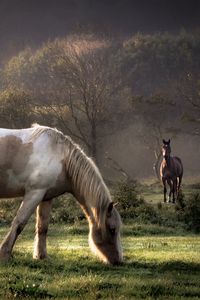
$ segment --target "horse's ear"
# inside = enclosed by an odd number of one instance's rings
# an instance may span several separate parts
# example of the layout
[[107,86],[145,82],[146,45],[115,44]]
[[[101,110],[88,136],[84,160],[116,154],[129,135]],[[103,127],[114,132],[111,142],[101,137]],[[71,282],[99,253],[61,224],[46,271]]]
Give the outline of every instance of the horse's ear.
[[113,209],[114,203],[112,202],[110,202],[107,210],[107,216],[111,216],[111,214]]
[[166,144],[166,142],[163,138],[163,144]]
[[167,143],[170,144],[170,138]]

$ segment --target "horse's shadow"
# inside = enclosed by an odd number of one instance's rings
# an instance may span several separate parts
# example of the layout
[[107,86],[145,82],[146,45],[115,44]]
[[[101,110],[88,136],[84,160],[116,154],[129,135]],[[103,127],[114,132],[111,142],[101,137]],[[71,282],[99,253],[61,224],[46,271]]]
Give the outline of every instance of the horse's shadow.
[[134,271],[133,273],[155,274],[172,273],[187,273],[200,274],[200,263],[177,261],[179,260],[172,261],[168,261],[159,263],[153,262],[138,261],[137,259],[133,260],[129,260],[125,256],[125,261],[122,263],[116,266],[104,264],[98,261],[94,258],[89,255],[83,257],[75,262],[74,260],[63,256],[59,258],[59,254],[52,254],[49,259],[43,260],[33,260],[30,253],[25,257],[19,252],[15,254],[16,258],[11,259],[9,265],[14,267],[19,265],[19,259],[20,261],[20,265],[29,269],[39,269],[41,273],[49,273],[49,269],[53,269],[58,275],[62,275],[64,272],[73,274],[76,273],[84,274],[85,272],[89,272],[97,274],[107,273],[108,271],[125,275],[130,275],[130,271]]

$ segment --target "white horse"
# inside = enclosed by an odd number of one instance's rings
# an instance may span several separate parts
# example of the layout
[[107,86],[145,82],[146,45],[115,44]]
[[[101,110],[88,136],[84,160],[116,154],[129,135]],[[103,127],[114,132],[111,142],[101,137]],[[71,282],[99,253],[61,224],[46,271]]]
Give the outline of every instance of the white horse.
[[0,198],[7,198],[23,196],[23,200],[19,209],[12,223],[11,229],[0,246],[0,260],[7,260],[10,258],[13,246],[18,236],[37,207],[36,230],[33,258],[42,259],[47,258],[46,239],[52,202],[53,198],[67,192],[72,193],[78,201],[82,208],[87,218],[89,225],[89,243],[93,252],[98,255],[100,259],[107,263],[117,264],[122,262],[122,253],[120,239],[120,234],[121,220],[119,214],[114,206],[109,192],[101,176],[99,171],[93,162],[69,137],[64,135],[59,131],[50,127],[40,126],[36,124],[31,128],[17,130],[5,129],[0,129]]

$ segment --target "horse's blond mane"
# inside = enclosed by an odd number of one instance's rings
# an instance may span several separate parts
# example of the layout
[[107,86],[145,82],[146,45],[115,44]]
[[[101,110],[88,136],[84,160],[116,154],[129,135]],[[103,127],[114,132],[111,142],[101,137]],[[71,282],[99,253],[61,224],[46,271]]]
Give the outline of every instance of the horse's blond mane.
[[44,133],[48,135],[51,139],[52,143],[56,144],[60,143],[59,144],[66,140],[67,138],[70,139],[70,137],[65,136],[63,133],[55,128],[53,128],[45,126],[40,126],[39,124],[35,123],[33,124],[32,125],[33,130],[34,129],[31,135],[30,140],[32,140],[36,139]]
[[[60,131],[54,128],[47,127],[34,124],[34,130],[31,136],[31,139],[35,139],[43,134],[47,134],[51,139],[53,144],[62,144],[65,146],[63,148],[65,152],[66,166],[66,170],[69,177],[74,187],[79,195],[84,198],[86,207],[90,207],[95,221],[99,225],[105,224],[106,213],[108,206],[111,201],[111,197],[108,188],[107,188],[99,171],[92,159],[90,159],[78,145],[74,143],[70,137],[65,135]],[[88,212],[87,208],[85,211]]]

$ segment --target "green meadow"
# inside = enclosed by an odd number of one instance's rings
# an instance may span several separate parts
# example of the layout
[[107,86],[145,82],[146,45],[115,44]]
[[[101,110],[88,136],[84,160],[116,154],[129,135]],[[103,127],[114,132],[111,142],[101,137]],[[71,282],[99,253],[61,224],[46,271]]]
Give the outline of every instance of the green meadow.
[[[0,263],[0,299],[106,299],[181,299],[200,299],[200,235],[186,228],[188,226],[176,219],[177,207],[171,204],[162,204],[162,187],[155,185],[142,185],[139,192],[148,203],[146,207],[142,201],[140,206],[132,209],[139,213],[139,217],[124,219],[122,231],[122,241],[124,257],[124,263],[119,266],[111,266],[101,263],[91,252],[88,245],[88,226],[86,221],[80,218],[70,225],[63,221],[70,216],[64,214],[66,208],[71,213],[79,214],[80,212],[61,199],[55,206],[52,213],[53,215],[48,234],[48,249],[49,259],[41,261],[33,260],[34,218],[32,218],[17,241],[13,253],[12,259],[7,263]],[[9,229],[9,224],[13,217],[9,214],[10,206],[5,202],[0,209],[1,214],[10,221],[0,224],[0,241]],[[199,191],[199,186],[188,185],[183,188],[186,196]],[[123,194],[135,197],[134,191],[123,190]],[[155,224],[149,221],[149,217],[154,216]],[[155,208],[157,212],[152,214],[152,208]],[[59,208],[62,202],[62,209]]]
[[[51,225],[48,238],[49,259],[42,261],[33,260],[32,255],[34,227],[31,223],[18,240],[11,261],[0,266],[0,299],[7,299],[200,299],[200,236],[183,232],[178,234],[173,230],[165,227],[150,225],[124,225],[122,236],[124,255],[124,263],[120,266],[109,266],[101,263],[90,252],[87,241],[87,224],[81,224],[72,226],[60,225]],[[1,239],[6,232],[7,227],[1,227],[0,235]]]

